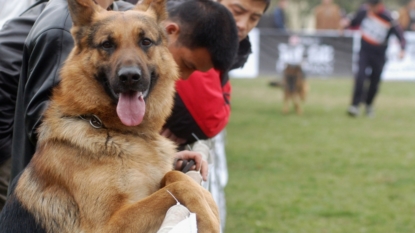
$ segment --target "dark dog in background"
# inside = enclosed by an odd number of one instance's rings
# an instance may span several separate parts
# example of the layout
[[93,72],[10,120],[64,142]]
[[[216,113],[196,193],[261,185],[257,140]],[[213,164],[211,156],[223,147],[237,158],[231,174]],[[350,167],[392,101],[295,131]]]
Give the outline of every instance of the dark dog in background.
[[308,85],[306,81],[304,73],[300,65],[287,65],[284,71],[283,75],[283,79],[281,85],[284,89],[284,95],[283,102],[284,100],[283,109],[283,113],[289,113],[289,106],[290,102],[293,102],[295,110],[298,115],[302,115],[303,111],[301,104],[305,101],[308,90]]

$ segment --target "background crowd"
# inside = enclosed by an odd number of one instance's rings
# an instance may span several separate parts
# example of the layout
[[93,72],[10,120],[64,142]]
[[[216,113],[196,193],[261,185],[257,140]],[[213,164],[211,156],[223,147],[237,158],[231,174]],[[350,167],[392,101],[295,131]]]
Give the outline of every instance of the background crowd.
[[[364,3],[364,1],[356,0],[349,1],[329,0],[316,0],[312,1],[292,0],[278,0],[273,2],[270,9],[262,18],[258,25],[261,28],[273,28],[287,30],[299,30],[303,29],[312,30],[335,30],[339,29],[340,21],[346,17],[351,17],[359,6]],[[407,31],[414,31],[415,13],[415,0],[389,1],[384,1],[384,3],[391,12],[394,19],[397,20],[402,28]]]

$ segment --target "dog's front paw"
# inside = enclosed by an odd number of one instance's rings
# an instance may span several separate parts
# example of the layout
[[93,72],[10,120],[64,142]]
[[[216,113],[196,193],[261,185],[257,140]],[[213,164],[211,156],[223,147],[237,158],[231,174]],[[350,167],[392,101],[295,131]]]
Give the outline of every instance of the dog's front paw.
[[220,232],[220,226],[219,213],[218,208],[211,194],[205,189],[188,176],[180,172],[174,171],[166,174],[165,178],[165,185],[167,185],[163,188],[169,190],[180,203],[188,208],[191,212],[196,213],[196,216],[198,224],[198,232],[203,233],[213,233]]

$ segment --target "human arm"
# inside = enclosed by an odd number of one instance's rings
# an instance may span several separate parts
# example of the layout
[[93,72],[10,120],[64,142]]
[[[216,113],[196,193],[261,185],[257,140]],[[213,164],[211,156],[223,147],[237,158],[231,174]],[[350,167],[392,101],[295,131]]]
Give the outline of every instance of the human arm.
[[355,28],[360,26],[364,18],[366,17],[367,13],[367,8],[364,4],[357,12],[357,13],[350,17],[346,17],[341,20],[340,23],[340,30],[342,30],[351,27],[351,28]]
[[73,40],[69,31],[64,27],[62,28],[50,29],[41,34],[29,45],[28,49],[31,53],[27,62],[27,69],[25,69],[25,78],[21,79],[25,88],[22,94],[25,114],[25,129],[28,138],[33,145],[36,145],[37,139],[37,129],[41,122],[43,111],[47,108],[52,92],[53,87],[59,83],[59,72],[68,55],[73,47]]
[[176,145],[180,145],[186,143],[186,139],[178,137],[168,128],[163,128],[160,134],[165,137],[169,139],[175,143]]
[[367,15],[368,11],[366,6],[362,6],[357,12],[350,20],[349,27],[359,27],[364,19]]
[[395,35],[398,39],[400,44],[401,50],[399,54],[399,58],[402,59],[403,59],[405,55],[406,39],[405,39],[403,30],[399,24],[395,21],[393,21],[392,24],[391,33]]
[[21,68],[24,43],[35,21],[47,3],[44,1],[40,1],[33,5],[20,16],[10,20],[4,24],[0,32],[0,101],[1,105],[0,109],[0,165],[11,156],[11,149],[15,109],[18,85]]

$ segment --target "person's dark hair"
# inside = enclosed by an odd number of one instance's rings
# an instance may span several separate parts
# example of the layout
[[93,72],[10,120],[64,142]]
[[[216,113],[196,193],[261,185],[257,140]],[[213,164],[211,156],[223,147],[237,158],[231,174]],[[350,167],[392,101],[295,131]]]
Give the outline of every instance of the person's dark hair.
[[231,13],[223,6],[219,3],[205,0],[193,0],[191,1],[186,1],[180,4],[173,4],[168,7],[169,19],[179,24],[181,29],[178,41],[184,46],[190,49],[201,48],[205,48],[209,51],[215,69],[222,71],[227,71],[230,67],[236,56],[239,42],[238,37],[238,33],[234,19]]
[[266,3],[266,8],[265,6],[264,12],[269,8],[270,4],[270,1],[272,0],[260,0],[263,1]]

